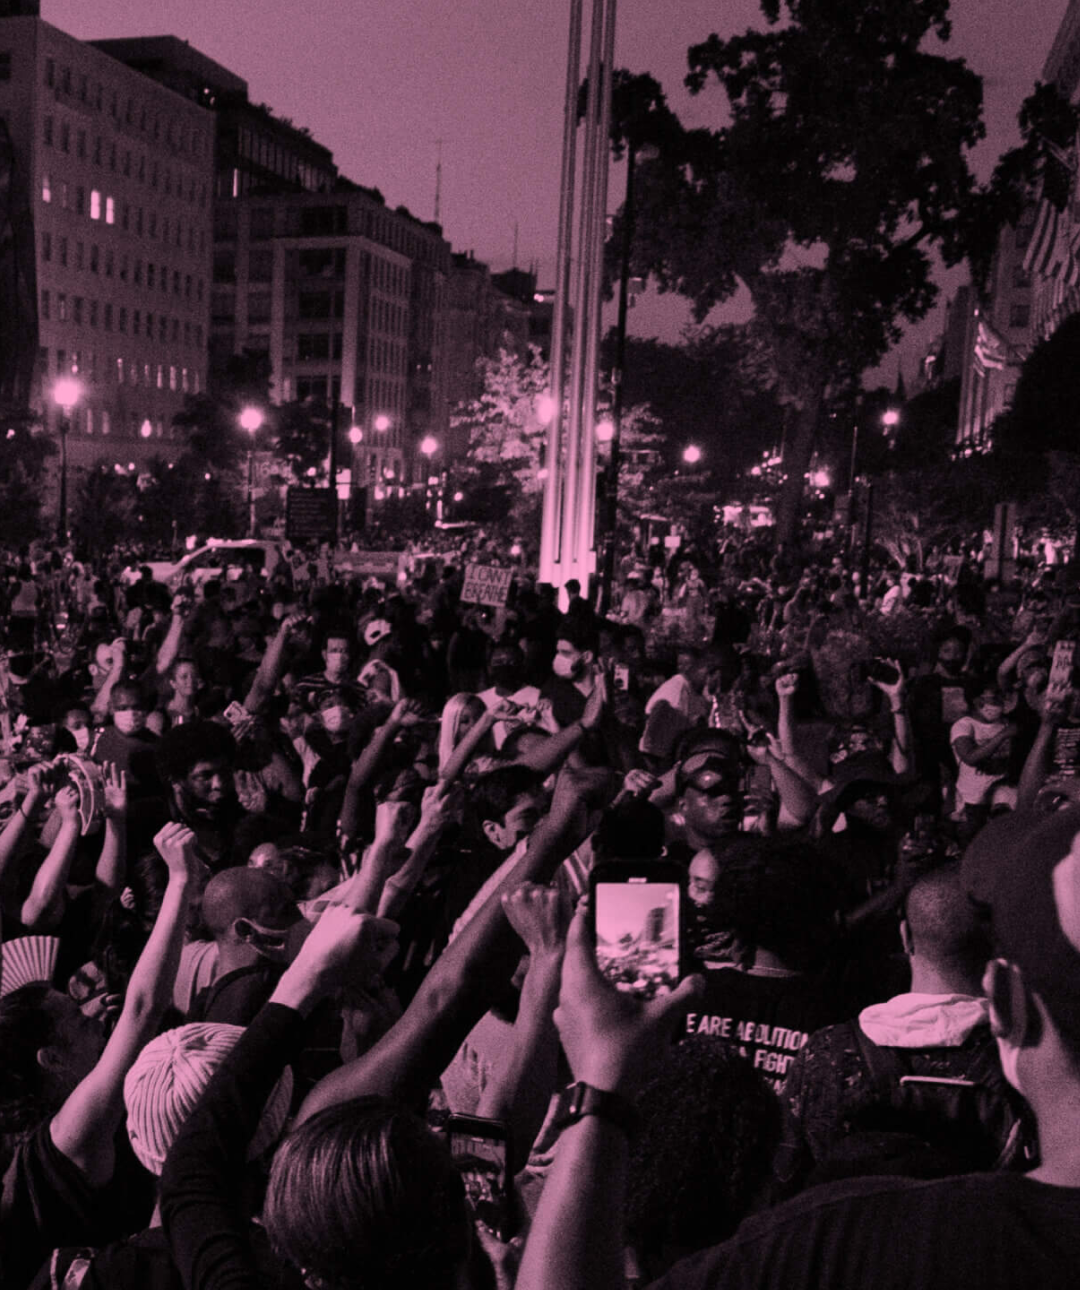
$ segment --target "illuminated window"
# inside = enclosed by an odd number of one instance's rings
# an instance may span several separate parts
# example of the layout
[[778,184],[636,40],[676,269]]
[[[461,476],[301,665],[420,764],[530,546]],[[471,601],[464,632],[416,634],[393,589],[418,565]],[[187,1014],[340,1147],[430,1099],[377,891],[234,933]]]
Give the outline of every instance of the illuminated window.
[[[117,383],[121,385],[124,383],[124,360],[122,357],[116,359]],[[105,432],[103,428],[103,433]]]
[[109,195],[106,199],[106,223],[112,226],[115,222],[115,199]]
[[101,413],[101,431],[102,435],[109,435],[111,428],[110,414],[107,410],[103,409]]
[[67,297],[65,293],[58,293],[57,300],[57,312],[58,320],[62,322],[67,321]]
[[99,220],[101,217],[101,194],[99,190],[91,190],[90,199],[90,216],[92,220]]
[[42,201],[46,203],[51,203],[52,197],[50,178],[47,173],[43,173],[42,178]]
[[156,379],[157,388],[162,389],[164,388],[164,366],[158,363],[157,368]]
[[189,387],[188,369],[186,367],[181,369],[181,390],[188,393]]

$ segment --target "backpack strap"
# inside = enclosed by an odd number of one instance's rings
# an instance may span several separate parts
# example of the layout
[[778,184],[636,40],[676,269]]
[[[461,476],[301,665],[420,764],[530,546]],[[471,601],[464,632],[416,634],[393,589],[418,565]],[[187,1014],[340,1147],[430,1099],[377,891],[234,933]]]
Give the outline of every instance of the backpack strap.
[[910,1068],[901,1056],[898,1049],[879,1046],[868,1038],[856,1018],[847,1022],[858,1053],[869,1076],[871,1085],[877,1095],[887,1100],[891,1097],[904,1075],[910,1074]]

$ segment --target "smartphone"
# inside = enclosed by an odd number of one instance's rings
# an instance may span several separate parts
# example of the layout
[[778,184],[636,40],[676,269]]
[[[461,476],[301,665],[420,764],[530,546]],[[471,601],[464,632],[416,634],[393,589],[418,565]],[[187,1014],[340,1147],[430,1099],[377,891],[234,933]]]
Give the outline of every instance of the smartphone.
[[452,1158],[463,1179],[467,1200],[474,1217],[496,1233],[503,1242],[509,1240],[515,1232],[509,1135],[506,1124],[500,1120],[452,1114],[447,1121],[446,1128]]
[[602,974],[619,990],[648,999],[674,990],[685,972],[685,949],[686,871],[675,863],[652,861],[618,861],[597,865],[590,876],[590,905],[597,964]]

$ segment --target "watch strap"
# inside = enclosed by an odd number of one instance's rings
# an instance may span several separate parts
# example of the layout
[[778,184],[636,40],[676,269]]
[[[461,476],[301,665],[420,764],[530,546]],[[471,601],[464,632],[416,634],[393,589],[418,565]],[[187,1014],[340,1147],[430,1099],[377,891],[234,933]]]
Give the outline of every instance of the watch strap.
[[629,1136],[633,1136],[639,1127],[639,1115],[632,1103],[620,1094],[597,1088],[579,1080],[564,1091],[565,1105],[556,1122],[556,1127],[561,1130],[589,1115],[596,1116],[619,1127]]

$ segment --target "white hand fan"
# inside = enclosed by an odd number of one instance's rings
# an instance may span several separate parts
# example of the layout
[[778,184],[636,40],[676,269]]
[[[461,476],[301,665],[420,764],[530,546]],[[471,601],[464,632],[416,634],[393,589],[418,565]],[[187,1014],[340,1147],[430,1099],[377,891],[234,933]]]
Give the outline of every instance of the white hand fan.
[[60,944],[58,937],[34,935],[21,937],[5,943],[0,948],[0,998],[28,984],[51,982],[55,970]]

